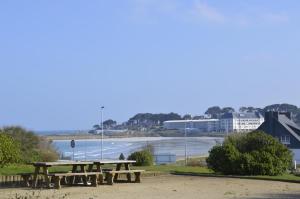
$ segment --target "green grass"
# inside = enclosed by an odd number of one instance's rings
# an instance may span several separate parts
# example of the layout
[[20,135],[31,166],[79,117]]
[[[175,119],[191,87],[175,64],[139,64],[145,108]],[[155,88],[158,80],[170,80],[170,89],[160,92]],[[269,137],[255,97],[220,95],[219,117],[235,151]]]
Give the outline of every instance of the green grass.
[[[20,173],[33,173],[34,171],[34,167],[31,165],[26,165],[20,164],[22,165],[11,165],[6,167],[0,168],[0,175],[16,175]],[[71,170],[73,168],[69,166],[59,166],[57,167],[53,167],[49,168],[49,172],[66,172]]]
[[[149,172],[158,173],[164,173],[168,174],[170,173],[180,175],[194,175],[212,177],[231,177],[245,179],[258,179],[265,180],[284,181],[295,182],[300,183],[300,177],[293,174],[289,174],[287,173],[282,175],[276,176],[232,176],[217,174],[211,170],[205,167],[195,166],[181,166],[181,162],[171,165],[163,165],[151,166],[137,167],[133,166],[132,169],[141,169],[145,170]],[[15,175],[19,173],[23,173],[34,172],[33,166],[29,165],[11,165],[0,169],[0,175]],[[51,172],[64,172],[72,170],[70,166],[59,166],[57,167],[52,167],[48,170]]]
[[195,173],[210,174],[214,172],[205,167],[197,167],[187,166],[169,165],[158,165],[156,166],[151,166],[137,167],[133,167],[133,168],[146,170],[147,171],[158,172],[167,173],[184,172],[193,172]]

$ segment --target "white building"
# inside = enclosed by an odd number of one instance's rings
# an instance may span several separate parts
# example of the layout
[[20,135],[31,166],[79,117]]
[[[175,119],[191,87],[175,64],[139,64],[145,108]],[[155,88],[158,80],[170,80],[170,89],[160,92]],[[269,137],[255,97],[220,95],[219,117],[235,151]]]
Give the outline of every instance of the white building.
[[256,112],[257,113],[227,113],[223,115],[222,116],[220,120],[220,132],[228,132],[226,133],[233,132],[247,132],[255,130],[264,122],[264,118],[261,114]]
[[169,129],[175,129],[184,130],[185,128],[193,130],[193,129],[197,130],[201,132],[216,132],[219,128],[219,120],[217,119],[201,119],[199,120],[177,120],[165,121],[164,124],[164,128]]
[[228,133],[235,132],[247,132],[255,130],[264,122],[264,117],[259,113],[226,113],[219,119],[210,119],[188,120],[173,120],[164,122],[164,129],[175,129],[184,130],[185,128],[195,130],[202,132],[224,132]]

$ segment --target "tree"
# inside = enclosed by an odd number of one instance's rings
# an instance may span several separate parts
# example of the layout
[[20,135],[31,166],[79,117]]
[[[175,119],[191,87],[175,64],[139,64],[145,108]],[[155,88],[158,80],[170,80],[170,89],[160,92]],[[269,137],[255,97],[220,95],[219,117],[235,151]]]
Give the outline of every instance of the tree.
[[189,114],[187,114],[183,116],[182,119],[185,120],[191,120],[192,118],[193,117]]
[[26,130],[24,128],[16,126],[13,126],[9,127],[5,127],[1,129],[0,130],[3,134],[10,136],[15,142],[20,144],[21,154],[21,161],[25,163],[27,163],[35,161],[45,161],[43,160],[51,161],[49,160],[54,161],[58,159],[58,154],[49,141],[38,136],[34,134],[34,132]]
[[207,162],[209,167],[216,172],[220,172],[224,174],[251,175],[278,175],[284,173],[291,166],[292,160],[292,153],[287,147],[271,136],[260,131],[256,131],[246,134],[238,134],[232,135],[226,138],[222,146],[216,146],[212,148],[209,152],[209,157],[207,158]]
[[263,109],[265,111],[263,112],[272,111],[285,111],[290,112],[294,114],[297,114],[298,112],[298,107],[294,105],[283,103],[285,104],[275,104],[267,106]]
[[117,122],[111,119],[109,119],[103,122],[104,129],[105,128],[109,128],[114,127],[117,123]]
[[231,107],[225,107],[223,108],[222,108],[221,112],[222,114],[227,113],[231,113],[235,112],[235,109]]
[[262,113],[262,109],[253,107],[240,107],[239,111],[242,112],[251,112],[249,113],[257,112]]
[[9,136],[2,133],[0,133],[0,167],[2,167],[7,166],[7,165],[12,163],[16,163],[20,161],[20,153],[21,155],[20,147],[20,143],[16,142]]
[[209,107],[205,113],[206,114],[208,114],[212,116],[212,118],[217,118],[219,114],[220,115],[222,113],[222,109],[218,106],[212,106],[214,107]]
[[100,130],[101,128],[101,126],[97,124],[93,125],[93,128],[96,130]]

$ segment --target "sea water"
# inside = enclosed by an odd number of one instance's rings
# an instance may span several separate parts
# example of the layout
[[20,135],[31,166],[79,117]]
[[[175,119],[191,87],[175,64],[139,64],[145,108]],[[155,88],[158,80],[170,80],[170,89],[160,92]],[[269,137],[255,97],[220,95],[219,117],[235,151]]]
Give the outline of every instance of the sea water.
[[[103,150],[103,159],[118,159],[118,158],[122,152],[126,157],[133,152],[140,150],[146,147],[147,145],[152,147],[155,155],[164,154],[175,154],[178,159],[185,156],[185,151],[187,152],[187,156],[203,156],[207,155],[210,149],[217,144],[222,142],[223,138],[211,137],[190,137],[186,138],[182,137],[140,137],[138,138],[114,138],[104,139],[102,148]],[[74,154],[74,160],[95,160],[101,158],[101,139],[90,139],[88,140],[75,140],[75,147],[71,149],[70,140],[54,140],[53,143],[56,149],[58,150],[62,157],[68,157],[69,159],[73,159],[73,152]]]

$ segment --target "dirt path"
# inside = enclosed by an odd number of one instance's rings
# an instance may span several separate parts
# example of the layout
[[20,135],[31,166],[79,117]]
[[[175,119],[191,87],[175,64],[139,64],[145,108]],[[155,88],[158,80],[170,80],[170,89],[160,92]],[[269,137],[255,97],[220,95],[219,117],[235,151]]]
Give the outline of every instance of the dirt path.
[[[180,199],[184,198],[189,199],[202,199],[241,198],[255,199],[262,198],[288,198],[293,199],[300,198],[300,184],[268,181],[239,179],[221,178],[201,177],[179,176],[169,176],[164,176],[144,178],[142,183],[138,184],[130,184],[126,183],[116,184],[112,186],[104,185],[96,188],[88,187],[64,187],[60,190],[49,190],[35,191],[35,195],[40,195],[36,198],[63,198],[61,197],[76,199],[104,199],[108,198],[133,199],[159,199],[163,198],[170,199]],[[16,193],[24,196],[27,194],[32,195],[32,190],[18,188],[20,189],[0,189],[0,198],[15,198]]]

